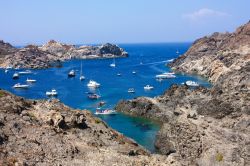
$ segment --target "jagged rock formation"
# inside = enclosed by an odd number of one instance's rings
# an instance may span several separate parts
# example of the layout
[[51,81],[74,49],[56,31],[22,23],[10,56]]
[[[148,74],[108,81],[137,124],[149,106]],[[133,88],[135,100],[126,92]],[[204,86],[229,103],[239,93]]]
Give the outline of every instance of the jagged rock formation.
[[127,57],[128,53],[121,48],[116,45],[110,44],[109,43],[99,46],[85,46],[77,47],[73,45],[69,45],[60,43],[52,40],[40,47],[33,45],[26,46],[25,48],[17,49],[13,47],[9,44],[5,43],[2,40],[0,43],[0,67],[6,67],[11,66],[15,68],[47,68],[57,66],[61,66],[60,62],[71,59],[88,59],[120,57]]
[[174,70],[189,73],[196,73],[207,77],[213,84],[211,89],[200,87],[194,90],[190,89],[186,85],[180,86],[174,85],[162,95],[154,98],[149,98],[141,97],[136,99],[125,101],[120,101],[116,107],[117,110],[123,112],[136,116],[142,116],[160,121],[162,125],[161,129],[157,135],[155,146],[161,154],[172,156],[184,165],[250,165],[250,93],[250,22],[245,25],[237,29],[236,32],[223,34],[216,33],[209,37],[205,37],[195,41],[193,45],[186,53],[175,60],[170,65]]
[[139,165],[179,165],[179,163],[164,156],[150,154],[135,142],[110,128],[100,119],[95,117],[89,112],[85,110],[73,110],[54,99],[50,101],[43,100],[39,101],[35,100],[26,100],[11,94],[5,91],[0,90],[0,165],[87,165],[108,165]]

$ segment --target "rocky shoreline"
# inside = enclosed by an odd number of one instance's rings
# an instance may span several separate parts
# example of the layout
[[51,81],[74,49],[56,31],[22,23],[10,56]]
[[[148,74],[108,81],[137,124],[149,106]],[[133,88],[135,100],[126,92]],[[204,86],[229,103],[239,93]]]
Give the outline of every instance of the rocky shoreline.
[[16,96],[0,89],[0,165],[87,165],[108,165],[133,165],[137,166],[146,165],[180,165],[177,161],[173,160],[169,157],[150,153],[135,142],[107,126],[102,120],[92,115],[89,111],[83,110],[74,110],[68,107],[56,100],[27,100],[21,97]]
[[178,72],[193,73],[207,77],[213,84],[211,89],[200,87],[193,90],[185,85],[180,86],[176,85],[172,85],[163,95],[153,98],[141,97],[131,100],[121,100],[116,107],[117,110],[134,116],[141,116],[159,121],[163,124],[156,138],[155,146],[160,153],[172,157],[181,162],[182,165],[250,165],[250,93],[250,22],[238,28],[235,32],[226,34],[216,33],[197,40],[186,53],[169,64],[172,69]]
[[113,44],[108,43],[100,46],[83,46],[77,47],[73,45],[63,44],[52,40],[42,46],[30,45],[20,49],[15,48],[11,45],[0,40],[0,68],[4,68],[8,67],[19,68],[42,69],[52,67],[59,67],[63,64],[61,62],[72,59],[95,59],[110,58],[127,57],[128,53],[118,46]]

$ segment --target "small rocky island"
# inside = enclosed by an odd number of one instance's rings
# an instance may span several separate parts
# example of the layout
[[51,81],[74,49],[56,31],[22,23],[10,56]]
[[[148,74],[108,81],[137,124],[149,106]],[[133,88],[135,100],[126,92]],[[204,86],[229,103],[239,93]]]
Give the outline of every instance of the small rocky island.
[[240,27],[234,33],[214,33],[213,35],[204,37],[195,41],[188,51],[168,65],[177,72],[182,72],[196,74],[204,76],[214,84],[211,89],[200,87],[193,90],[186,85],[172,85],[163,95],[153,98],[141,97],[131,100],[123,100],[118,103],[116,110],[135,116],[140,116],[156,120],[161,122],[162,126],[157,135],[155,146],[160,154],[171,156],[183,165],[250,165],[250,21],[248,23]]
[[0,67],[4,68],[8,67],[19,68],[42,69],[46,68],[53,67],[61,66],[63,61],[73,59],[93,59],[108,58],[127,57],[128,53],[121,48],[116,45],[108,43],[100,46],[82,46],[78,47],[73,45],[63,44],[52,40],[47,43],[41,46],[31,45],[19,49],[14,47],[8,43],[3,42],[5,41],[0,41]]

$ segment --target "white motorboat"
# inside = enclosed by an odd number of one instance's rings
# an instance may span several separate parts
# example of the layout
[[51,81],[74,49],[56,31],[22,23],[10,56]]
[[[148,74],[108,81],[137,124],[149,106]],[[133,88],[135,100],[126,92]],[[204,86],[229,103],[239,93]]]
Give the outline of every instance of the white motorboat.
[[99,108],[97,108],[95,114],[98,115],[108,115],[115,114],[118,113],[114,110],[108,109],[103,109],[103,110]]
[[27,78],[26,81],[27,82],[31,83],[35,83],[37,81],[35,79],[31,79]]
[[129,88],[128,91],[128,93],[135,93],[135,89],[133,88]]
[[81,68],[80,79],[81,81],[85,79],[85,78],[82,73],[82,61],[81,63]]
[[121,76],[121,73],[117,73],[117,76]]
[[149,85],[145,85],[147,86],[144,86],[144,90],[150,90],[154,89],[154,87]]
[[96,88],[100,87],[100,83],[96,82],[97,81],[90,80],[88,84],[86,85],[91,88]]
[[132,74],[136,74],[136,71],[132,71]]
[[24,74],[22,75],[27,74],[32,74],[32,71],[28,70],[23,71],[17,72],[21,75]]
[[196,82],[194,81],[186,81],[185,84],[189,86],[195,86],[195,87],[200,85]]
[[14,79],[18,79],[19,78],[19,74],[18,73],[14,73],[12,77]]
[[29,85],[17,83],[18,84],[16,84],[12,87],[22,89],[26,89],[30,86]]
[[5,69],[5,73],[8,73],[10,71],[7,69]]
[[68,73],[68,77],[74,77],[75,76],[75,72],[76,71],[72,70]]
[[177,77],[173,74],[168,74],[164,73],[162,74],[156,75],[156,78],[159,79],[166,79],[171,78],[175,78]]
[[58,94],[58,92],[54,89],[50,90],[52,91],[47,91],[46,94],[48,96],[57,96]]
[[116,67],[115,58],[113,59],[113,63],[110,64],[110,67]]

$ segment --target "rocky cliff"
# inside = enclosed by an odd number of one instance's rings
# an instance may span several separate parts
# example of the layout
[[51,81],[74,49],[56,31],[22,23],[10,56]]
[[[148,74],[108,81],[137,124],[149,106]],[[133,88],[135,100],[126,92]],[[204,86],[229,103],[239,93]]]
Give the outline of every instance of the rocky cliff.
[[24,48],[19,49],[13,48],[10,44],[0,41],[0,67],[4,67],[11,66],[15,68],[47,68],[57,66],[61,66],[61,62],[66,60],[73,59],[89,59],[106,58],[127,57],[128,53],[121,48],[115,45],[109,43],[99,46],[83,46],[77,47],[73,45],[63,44],[52,40],[42,46],[29,45]]
[[184,85],[182,86],[174,85],[162,95],[154,98],[150,98],[140,97],[136,99],[125,101],[120,101],[116,107],[117,110],[123,112],[136,116],[142,116],[160,121],[162,125],[161,129],[157,135],[155,146],[161,154],[172,156],[184,165],[250,165],[250,88],[250,22],[238,28],[234,33],[228,33],[224,34],[216,33],[208,37],[201,38],[194,43],[186,53],[178,58],[169,65],[178,72],[195,73],[207,77],[213,84],[211,89],[200,87],[193,90]]
[[0,89],[0,165],[84,165],[88,166],[107,165],[139,165],[179,165],[179,163],[164,156],[150,154],[135,142],[110,128],[100,119],[94,116],[89,112],[85,110],[74,110],[64,105],[57,100],[52,100],[48,101],[44,100],[25,100]]

